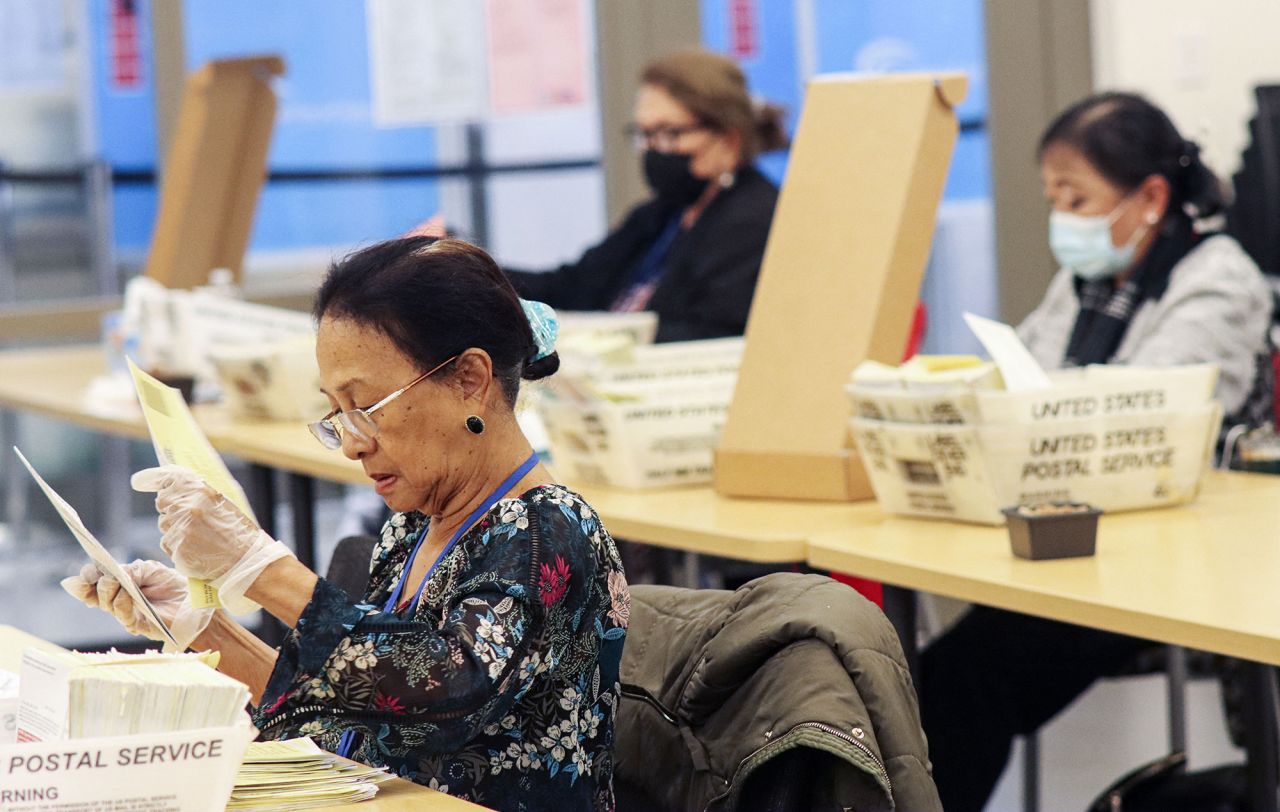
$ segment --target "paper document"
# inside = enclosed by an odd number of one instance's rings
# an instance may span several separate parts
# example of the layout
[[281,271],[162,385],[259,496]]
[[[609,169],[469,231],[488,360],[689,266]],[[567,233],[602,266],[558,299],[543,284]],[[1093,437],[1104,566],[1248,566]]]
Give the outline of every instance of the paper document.
[[[176,465],[192,471],[202,477],[208,485],[234,504],[248,517],[256,522],[256,518],[245,494],[196,422],[180,392],[162,383],[129,360],[129,367],[158,460],[161,465]],[[215,588],[202,581],[190,579],[190,603],[195,608],[221,607]]]
[[370,90],[374,124],[386,127],[478,120],[486,114],[485,6],[474,0],[368,0],[364,5],[366,11]]
[[341,759],[320,748],[307,737],[289,740],[252,743],[246,750],[227,810],[271,810],[275,812],[357,802],[371,798],[377,793],[379,784],[394,777],[383,769],[374,768]]
[[152,438],[158,461],[162,465],[174,465],[186,468],[201,476],[210,486],[236,505],[249,518],[256,519],[244,492],[196,422],[180,392],[175,388],[168,386],[142,370],[130,360],[129,365],[142,410]]
[[983,345],[1001,372],[1007,390],[1013,392],[1048,388],[1052,384],[1044,370],[1021,342],[1013,328],[1005,324],[965,312],[963,318]]
[[162,631],[171,646],[178,647],[178,643],[151,604],[128,575],[101,544],[84,525],[74,508],[43,480],[19,449],[15,445],[14,450],[25,467],[53,505],[84,551],[103,573],[117,579],[136,604],[142,607],[155,626]]

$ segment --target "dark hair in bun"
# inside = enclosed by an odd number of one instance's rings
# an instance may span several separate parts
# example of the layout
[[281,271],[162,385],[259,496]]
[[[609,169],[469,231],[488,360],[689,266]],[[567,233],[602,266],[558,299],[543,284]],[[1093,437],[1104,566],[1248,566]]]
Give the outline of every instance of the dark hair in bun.
[[538,349],[519,297],[504,273],[484,250],[463,240],[409,237],[381,242],[352,253],[331,267],[315,298],[314,313],[317,321],[325,317],[346,318],[383,332],[424,372],[471,347],[482,349],[491,357],[494,375],[510,404],[515,404],[521,380],[537,380],[553,374],[560,365],[556,353],[533,361]]
[[691,49],[668,54],[649,63],[641,73],[641,83],[662,88],[706,126],[714,130],[739,133],[742,139],[742,161],[749,164],[758,154],[784,148],[789,143],[784,128],[784,116],[782,108],[772,104],[754,101],[748,92],[745,74],[735,61],[720,54],[700,49]]
[[1050,125],[1041,139],[1038,152],[1041,158],[1050,146],[1061,144],[1075,149],[1111,183],[1126,191],[1134,190],[1148,177],[1159,174],[1168,181],[1171,191],[1168,214],[1193,219],[1205,218],[1221,213],[1227,204],[1221,182],[1201,161],[1199,148],[1194,142],[1184,139],[1167,115],[1144,97],[1132,93],[1108,92],[1086,98],[1061,113]]
[[521,374],[522,379],[531,381],[543,379],[555,373],[559,369],[560,360],[557,352],[553,351],[549,355],[525,364]]

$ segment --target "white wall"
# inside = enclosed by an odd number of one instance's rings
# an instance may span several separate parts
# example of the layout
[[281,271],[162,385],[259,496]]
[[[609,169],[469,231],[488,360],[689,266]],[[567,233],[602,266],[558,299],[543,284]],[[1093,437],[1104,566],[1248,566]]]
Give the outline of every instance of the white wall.
[[1280,2],[1276,0],[1091,0],[1095,85],[1100,90],[1132,90],[1144,93],[1168,112],[1184,136],[1201,143],[1205,161],[1225,180],[1238,168],[1242,149],[1248,144],[1248,121],[1254,111],[1253,86],[1280,82],[1280,49],[1276,35],[1280,30]]
[[77,105],[77,53],[74,46],[78,38],[79,8],[72,0],[49,2],[45,0],[0,0],[0,123],[0,161],[19,169],[57,168],[77,163],[81,149]]

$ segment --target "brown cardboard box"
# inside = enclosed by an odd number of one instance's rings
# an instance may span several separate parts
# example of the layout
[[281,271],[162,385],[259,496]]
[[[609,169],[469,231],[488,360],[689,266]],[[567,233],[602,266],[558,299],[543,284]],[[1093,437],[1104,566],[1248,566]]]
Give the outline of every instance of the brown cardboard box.
[[855,366],[867,358],[894,364],[901,362],[933,234],[936,215],[958,129],[954,108],[965,96],[968,80],[961,74],[900,74],[871,77],[844,75],[818,78],[810,82],[770,233],[746,334],[747,343],[729,415],[716,455],[716,490],[726,495],[837,500],[871,499],[873,492],[846,432],[849,407],[843,388]]
[[164,166],[158,215],[144,273],[171,288],[188,288],[206,283],[210,269],[220,267],[232,268],[238,283],[259,192],[265,178],[267,155],[277,101],[268,81],[285,70],[282,59],[276,55],[212,61],[190,75],[185,84],[173,140]]

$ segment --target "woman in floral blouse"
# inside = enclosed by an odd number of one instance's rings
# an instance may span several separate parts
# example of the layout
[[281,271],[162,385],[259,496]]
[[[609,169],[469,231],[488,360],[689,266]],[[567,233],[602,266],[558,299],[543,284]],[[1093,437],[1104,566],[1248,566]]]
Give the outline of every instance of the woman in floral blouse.
[[[222,610],[196,615],[170,599],[184,578],[149,561],[143,581],[174,628],[197,626],[193,646],[221,650],[223,670],[249,684],[256,700],[255,722],[268,739],[310,735],[327,748],[449,793],[498,809],[611,810],[612,754],[619,668],[629,612],[628,590],[614,543],[590,505],[552,480],[516,424],[513,407],[521,379],[541,378],[556,370],[554,314],[542,304],[521,301],[487,254],[461,241],[409,238],[373,245],[333,267],[317,298],[317,350],[322,388],[335,410],[310,428],[318,440],[359,462],[394,512],[373,554],[368,590],[360,603],[305,567],[195,477],[170,468],[152,472],[165,548],[182,575],[212,580],[229,606],[253,600],[292,628],[279,651],[266,647]],[[135,608],[104,579],[67,586],[81,598],[111,610],[131,628],[154,632],[138,622]]]

